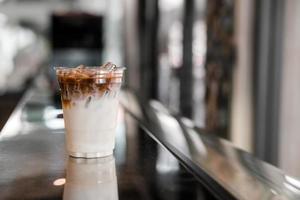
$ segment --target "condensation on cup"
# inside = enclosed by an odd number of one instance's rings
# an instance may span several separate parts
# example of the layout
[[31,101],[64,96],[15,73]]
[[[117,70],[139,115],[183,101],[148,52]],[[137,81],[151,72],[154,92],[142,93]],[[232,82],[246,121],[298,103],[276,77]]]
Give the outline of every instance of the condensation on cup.
[[112,155],[107,157],[91,159],[75,158],[70,157],[68,160],[66,172],[66,182],[64,188],[63,200],[103,200],[118,200],[118,189],[116,172],[115,161],[114,157]]
[[107,156],[113,154],[113,150],[115,145],[115,135],[117,123],[117,117],[119,104],[118,97],[123,78],[125,67],[118,67],[110,62],[98,67],[92,67],[80,66],[75,68],[61,67],[55,67],[56,73],[60,87],[63,112],[65,125],[66,137],[66,148],[69,155],[75,157],[91,158]]

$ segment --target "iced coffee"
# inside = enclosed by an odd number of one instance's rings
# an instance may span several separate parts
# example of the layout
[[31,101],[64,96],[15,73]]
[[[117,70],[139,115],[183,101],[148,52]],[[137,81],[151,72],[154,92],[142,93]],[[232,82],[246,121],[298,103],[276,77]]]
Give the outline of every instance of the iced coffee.
[[111,63],[107,63],[99,67],[93,67],[79,66],[75,68],[59,67],[56,68],[56,73],[61,91],[61,97],[66,134],[66,146],[68,154],[74,157],[82,157],[86,158],[103,157],[112,154],[115,144],[115,134],[117,122],[118,104],[118,95],[122,83],[124,68],[122,67],[118,67]]

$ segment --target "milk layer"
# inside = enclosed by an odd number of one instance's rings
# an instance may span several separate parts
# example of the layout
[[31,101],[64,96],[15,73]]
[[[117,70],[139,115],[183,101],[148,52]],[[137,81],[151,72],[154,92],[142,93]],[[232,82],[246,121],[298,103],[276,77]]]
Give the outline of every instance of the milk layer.
[[66,133],[66,143],[69,154],[78,157],[82,154],[90,154],[90,156],[82,156],[85,157],[95,157],[104,156],[112,154],[113,149],[115,145],[114,143],[115,139],[115,134],[117,122],[118,105],[118,101],[117,97],[106,96],[102,97],[95,97],[89,96],[82,99],[72,100],[72,106],[63,109]]

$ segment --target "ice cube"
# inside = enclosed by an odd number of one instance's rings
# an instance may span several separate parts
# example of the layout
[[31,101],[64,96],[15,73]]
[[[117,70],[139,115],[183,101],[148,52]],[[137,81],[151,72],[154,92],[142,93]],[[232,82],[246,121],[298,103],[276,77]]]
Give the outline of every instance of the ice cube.
[[115,70],[117,66],[114,64],[110,62],[106,62],[108,63],[104,64],[102,68],[109,72],[111,72]]

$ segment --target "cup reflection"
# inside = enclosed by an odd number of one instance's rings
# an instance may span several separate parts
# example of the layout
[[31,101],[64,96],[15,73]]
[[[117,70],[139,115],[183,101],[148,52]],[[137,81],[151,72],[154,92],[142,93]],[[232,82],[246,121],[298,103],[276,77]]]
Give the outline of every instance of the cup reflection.
[[69,158],[67,164],[66,183],[64,189],[63,199],[66,200],[95,200],[93,199],[102,200],[118,200],[117,180],[116,173],[115,160],[113,156],[107,156],[109,157],[97,158],[93,159]]

